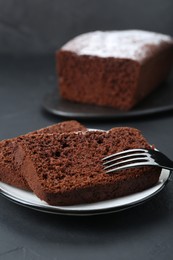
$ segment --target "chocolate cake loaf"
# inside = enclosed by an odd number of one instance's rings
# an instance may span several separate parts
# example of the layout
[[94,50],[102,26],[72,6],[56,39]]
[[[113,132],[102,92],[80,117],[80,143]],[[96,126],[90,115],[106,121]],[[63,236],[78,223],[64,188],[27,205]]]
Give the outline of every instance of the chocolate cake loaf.
[[109,31],[105,32],[97,31],[80,35],[67,43],[56,53],[57,68],[57,72],[59,79],[59,87],[61,96],[65,99],[78,102],[112,107],[123,110],[129,110],[131,109],[158,86],[167,77],[173,63],[173,38],[162,34],[137,30],[127,30],[125,31]]
[[146,166],[146,167],[126,169],[115,173],[108,174],[104,171],[101,159],[106,156],[117,152],[131,148],[149,148],[149,145],[145,139],[138,130],[126,127],[114,128],[107,132],[99,131],[91,131],[63,134],[40,134],[28,136],[19,143],[17,148],[14,153],[14,157],[17,162],[19,157],[22,162],[21,171],[34,193],[41,199],[52,205],[69,205],[92,202],[110,199],[130,194],[141,191],[150,187],[158,182],[159,177],[161,170],[156,167]]
[[87,130],[85,127],[78,122],[73,120],[74,121],[67,121],[60,123],[44,128],[38,130],[12,139],[5,140],[0,142],[0,181],[4,182],[13,186],[27,190],[31,190],[29,186],[23,177],[21,173],[20,167],[22,162],[20,157],[14,159],[15,148],[16,150],[17,148],[17,144],[27,137],[30,138],[34,135],[42,133],[42,134],[51,133],[57,133],[58,135],[64,133],[79,131],[83,131]]

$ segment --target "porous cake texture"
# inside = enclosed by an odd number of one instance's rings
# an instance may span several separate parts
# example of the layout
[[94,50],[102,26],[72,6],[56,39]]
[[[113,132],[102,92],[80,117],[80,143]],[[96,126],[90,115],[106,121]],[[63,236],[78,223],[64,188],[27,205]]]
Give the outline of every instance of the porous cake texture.
[[52,133],[56,133],[58,135],[64,133],[72,132],[77,131],[85,131],[86,129],[85,127],[78,122],[74,120],[70,120],[72,121],[67,121],[52,125],[27,134],[15,138],[4,140],[0,142],[0,181],[4,182],[13,186],[27,190],[31,190],[28,184],[24,178],[21,172],[22,157],[14,158],[15,151],[17,148],[18,143],[20,143],[23,139],[28,138],[32,138],[33,135],[42,134]]
[[148,166],[123,170],[115,173],[108,174],[103,170],[102,158],[108,155],[131,148],[150,148],[146,140],[137,129],[123,127],[121,128],[114,128],[107,132],[99,131],[91,131],[63,134],[60,135],[55,133],[51,134],[40,134],[27,136],[20,142],[15,150],[14,155],[16,161],[19,157],[22,162],[21,171],[27,182],[35,194],[41,199],[52,205],[69,205],[94,202],[110,199],[134,193],[149,188],[158,182],[161,170],[159,168]]
[[57,68],[57,72],[59,80],[59,87],[61,96],[65,99],[78,102],[112,107],[123,110],[130,110],[158,86],[167,77],[173,63],[173,39],[169,36],[157,33],[138,30],[127,30],[123,31],[109,31],[105,32],[99,31],[91,32],[80,35],[76,37],[64,45],[56,54]]

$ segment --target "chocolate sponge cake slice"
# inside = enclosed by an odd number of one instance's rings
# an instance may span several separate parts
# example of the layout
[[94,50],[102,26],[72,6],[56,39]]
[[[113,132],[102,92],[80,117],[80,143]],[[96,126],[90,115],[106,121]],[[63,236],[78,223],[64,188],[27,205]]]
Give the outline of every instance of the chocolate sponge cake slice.
[[126,127],[122,128],[114,128],[107,132],[97,131],[90,131],[64,134],[60,135],[56,134],[40,134],[28,136],[19,143],[18,147],[15,151],[15,159],[22,158],[22,162],[21,171],[34,193],[41,199],[52,205],[69,205],[93,202],[110,199],[122,196],[141,191],[157,183],[161,170],[156,167],[145,167],[129,169],[110,174],[107,174],[103,169],[101,159],[107,155],[131,148],[149,148],[149,145],[145,139],[138,130]]
[[42,134],[51,133],[55,133],[59,134],[77,131],[85,131],[86,129],[85,127],[78,122],[74,120],[70,120],[72,121],[67,121],[52,125],[48,127],[40,129],[36,131],[11,139],[5,140],[0,142],[0,181],[4,182],[13,186],[27,190],[30,190],[30,188],[25,179],[24,179],[20,169],[21,167],[21,162],[22,164],[21,158],[15,158],[15,161],[14,159],[14,155],[15,151],[17,148],[17,144],[27,137],[27,138],[31,138],[34,135],[42,133]]

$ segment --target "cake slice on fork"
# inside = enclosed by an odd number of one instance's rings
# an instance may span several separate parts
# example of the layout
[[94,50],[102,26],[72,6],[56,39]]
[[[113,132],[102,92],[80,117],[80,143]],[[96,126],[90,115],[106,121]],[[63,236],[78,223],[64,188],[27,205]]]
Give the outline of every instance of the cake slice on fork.
[[127,127],[117,127],[106,132],[100,131],[90,131],[71,133],[65,133],[60,135],[56,133],[50,134],[40,134],[28,136],[19,143],[14,155],[15,160],[22,159],[21,171],[27,182],[35,194],[41,199],[52,205],[71,205],[95,202],[114,198],[127,195],[144,190],[154,185],[158,182],[161,170],[156,167],[144,167],[120,171],[114,174],[107,174],[103,167],[101,159],[106,156],[123,150],[137,148],[149,148],[150,146],[139,130]]

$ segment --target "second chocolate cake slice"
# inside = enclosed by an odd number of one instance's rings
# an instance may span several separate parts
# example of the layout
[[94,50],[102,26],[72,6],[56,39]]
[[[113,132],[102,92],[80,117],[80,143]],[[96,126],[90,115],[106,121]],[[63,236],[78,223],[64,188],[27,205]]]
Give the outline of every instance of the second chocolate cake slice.
[[56,133],[58,135],[64,133],[72,132],[77,131],[86,131],[87,129],[82,125],[78,122],[74,120],[70,120],[72,121],[66,121],[59,123],[43,128],[40,129],[33,132],[10,139],[4,140],[0,142],[0,181],[9,184],[18,188],[21,188],[26,190],[30,190],[30,188],[28,184],[23,176],[21,172],[21,165],[22,163],[21,156],[17,158],[14,159],[14,154],[18,144],[24,139],[27,137],[28,139],[33,137],[31,136],[35,135],[40,134]]
[[126,127],[122,128],[114,128],[108,132],[96,131],[90,131],[64,134],[60,135],[54,134],[39,134],[26,137],[18,146],[15,152],[15,158],[22,158],[23,163],[21,167],[22,172],[29,185],[36,195],[41,199],[52,205],[70,205],[82,203],[87,203],[109,199],[134,193],[148,188],[157,183],[161,170],[156,167],[145,167],[129,169],[110,174],[107,174],[103,169],[101,159],[106,156],[117,152],[131,148],[149,148],[149,145],[145,139],[138,130],[131,128]]

